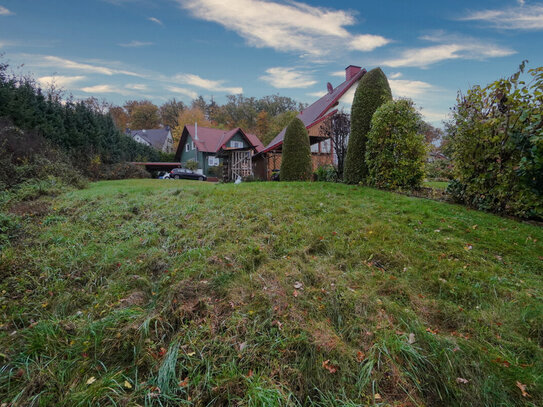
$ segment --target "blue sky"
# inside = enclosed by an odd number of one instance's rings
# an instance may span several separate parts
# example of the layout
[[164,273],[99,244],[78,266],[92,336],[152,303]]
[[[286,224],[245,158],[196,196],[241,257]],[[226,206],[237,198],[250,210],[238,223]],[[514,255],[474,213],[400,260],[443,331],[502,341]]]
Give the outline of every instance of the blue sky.
[[22,71],[32,73],[46,87],[52,80],[77,98],[93,96],[121,105],[125,100],[147,98],[159,104],[173,97],[188,103],[198,94],[224,103],[226,95],[236,93],[258,97],[278,93],[310,104],[326,91],[326,82],[337,85],[343,81],[345,67],[350,64],[370,69],[380,65],[388,77],[395,96],[413,98],[427,120],[435,124],[446,118],[459,90],[464,91],[476,84],[484,84],[514,73],[522,60],[529,59],[529,67],[543,66],[543,1],[496,0],[468,1],[385,0],[377,1],[186,0],[0,0],[0,52],[12,67],[24,64]]

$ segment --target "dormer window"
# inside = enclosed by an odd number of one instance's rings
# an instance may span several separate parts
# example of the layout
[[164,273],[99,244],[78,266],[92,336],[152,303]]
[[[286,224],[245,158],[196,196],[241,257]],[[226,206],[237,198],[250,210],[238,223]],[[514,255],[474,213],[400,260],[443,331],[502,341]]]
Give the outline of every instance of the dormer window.
[[244,146],[243,142],[241,141],[231,141],[230,144],[231,148],[243,148]]

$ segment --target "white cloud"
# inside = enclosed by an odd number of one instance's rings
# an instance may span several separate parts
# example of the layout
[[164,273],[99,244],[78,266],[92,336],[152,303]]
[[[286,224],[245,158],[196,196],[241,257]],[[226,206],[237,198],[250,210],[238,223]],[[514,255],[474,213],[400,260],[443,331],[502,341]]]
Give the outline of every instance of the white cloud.
[[104,85],[97,85],[85,87],[81,88],[80,90],[86,93],[114,93],[125,94],[126,92],[116,87],[111,85],[107,85],[103,84]]
[[119,46],[124,47],[141,47],[153,45],[153,42],[147,42],[132,40],[134,41],[132,41],[128,43],[122,43],[118,44]]
[[388,78],[392,79],[396,79],[402,77],[402,73],[398,72],[394,73],[392,73],[388,75]]
[[144,77],[143,75],[133,72],[109,67],[78,62],[54,56],[40,56],[34,65],[43,66],[74,70],[87,73],[92,73],[101,74],[109,76],[117,74],[139,77]]
[[346,74],[344,70],[340,71],[338,71],[330,73],[331,76],[340,77],[345,77]]
[[266,70],[266,75],[261,76],[260,79],[269,83],[276,88],[307,88],[317,83],[312,77],[305,73],[296,71],[294,68],[284,67],[274,67]]
[[414,98],[422,95],[428,92],[428,91],[435,90],[434,86],[426,82],[413,80],[395,79],[390,79],[389,82],[392,92],[395,97],[405,97]]
[[373,35],[365,34],[367,35],[356,35],[350,43],[350,48],[354,50],[363,51],[371,51],[377,48],[388,44],[391,41],[381,36]]
[[296,52],[315,58],[319,58],[342,49],[352,49],[362,51],[369,51],[386,44],[388,40],[383,37],[372,35],[354,35],[345,28],[356,23],[353,12],[312,6],[299,2],[291,1],[287,3],[283,3],[266,0],[231,0],[227,1],[213,0],[176,0],[183,8],[189,10],[195,17],[220,24],[226,28],[234,31],[246,40],[251,45],[257,47],[269,47],[279,51]]
[[53,85],[57,87],[63,88],[83,80],[87,78],[84,76],[64,76],[60,75],[58,76],[42,76],[37,79],[38,83],[43,87],[47,87]]
[[488,23],[495,28],[517,30],[539,30],[543,29],[543,4],[539,3],[530,5],[525,5],[523,0],[518,7],[508,8],[500,10],[485,10],[473,12],[461,19],[465,21],[482,21]]
[[212,91],[224,92],[232,94],[236,94],[243,93],[243,87],[227,87],[223,86],[224,80],[211,80],[205,79],[197,75],[191,74],[178,74],[173,77],[173,81],[178,82],[176,83],[186,84]]
[[126,87],[125,88],[132,90],[139,91],[145,91],[149,90],[148,86],[145,84],[128,84],[124,86]]
[[487,58],[502,57],[511,55],[516,53],[514,50],[489,43],[479,41],[473,38],[468,38],[446,37],[440,34],[431,37],[429,36],[422,37],[421,39],[434,42],[440,42],[440,44],[421,48],[417,48],[407,49],[399,53],[399,57],[382,61],[382,65],[393,67],[416,67],[425,68],[431,65],[442,61],[458,59],[476,59],[483,60]]
[[162,26],[163,24],[163,22],[157,18],[153,17],[149,17],[148,20],[157,24],[158,24]]
[[6,16],[13,15],[16,13],[14,13],[5,7],[4,6],[0,6],[0,16]]
[[439,127],[441,124],[441,122],[447,120],[449,117],[449,113],[451,113],[447,110],[445,111],[429,110],[422,108],[421,111],[424,120],[429,122],[434,125]]
[[308,97],[309,96],[320,98],[327,94],[327,92],[325,91],[319,91],[315,92],[307,93]]
[[172,86],[167,86],[166,89],[170,92],[178,94],[185,95],[195,100],[198,96],[197,92],[184,88]]

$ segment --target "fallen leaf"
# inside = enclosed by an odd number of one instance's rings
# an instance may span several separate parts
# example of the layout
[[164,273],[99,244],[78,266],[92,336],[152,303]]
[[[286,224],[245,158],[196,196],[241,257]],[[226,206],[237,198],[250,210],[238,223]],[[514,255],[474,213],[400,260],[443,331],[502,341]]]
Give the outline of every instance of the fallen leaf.
[[126,379],[124,382],[124,387],[128,389],[131,389],[132,387],[132,386]]
[[294,288],[297,289],[302,289],[303,285],[302,283],[297,281],[296,283],[295,281]]
[[469,251],[473,249],[473,246],[469,244],[468,243],[465,247],[464,245],[464,249],[467,251]]
[[337,372],[337,367],[332,364],[331,364],[329,360],[326,360],[322,362],[322,367],[329,371],[329,373],[331,373],[332,374]]
[[375,393],[374,396],[375,401],[381,401],[382,399],[382,398],[379,393]]
[[95,382],[96,380],[97,379],[93,376],[89,378],[86,382],[87,385],[89,385]]
[[249,376],[249,378],[253,376],[253,371],[254,370],[250,369],[247,375],[248,378]]
[[408,343],[411,344],[415,343],[416,341],[415,335],[414,333],[410,333],[408,339]]
[[188,385],[189,381],[188,375],[186,378],[185,378],[180,382],[179,383],[179,387],[186,387]]
[[529,397],[529,395],[526,391],[526,388],[527,386],[518,381],[516,381],[516,385],[521,391],[522,397]]
[[296,297],[298,297],[299,293],[297,290],[294,290],[293,292],[293,296]]
[[357,361],[360,363],[364,361],[366,357],[364,353],[365,352],[359,351],[357,353]]
[[460,384],[465,384],[469,383],[469,380],[459,377],[457,377],[456,380],[457,383]]

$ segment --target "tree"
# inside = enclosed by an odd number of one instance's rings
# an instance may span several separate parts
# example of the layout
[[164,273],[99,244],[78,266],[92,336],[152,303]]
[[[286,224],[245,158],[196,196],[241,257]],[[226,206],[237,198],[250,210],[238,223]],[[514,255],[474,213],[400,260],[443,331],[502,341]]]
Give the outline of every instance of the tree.
[[370,129],[372,117],[377,108],[388,101],[392,100],[392,96],[389,84],[385,75],[380,68],[375,68],[364,75],[360,81],[355,93],[351,113],[351,128],[345,161],[344,176],[345,182],[352,184],[364,182],[367,175],[367,167],[365,161],[365,156],[367,136]]
[[159,128],[160,122],[159,110],[157,106],[150,102],[148,103],[142,104],[134,107],[130,116],[130,127],[134,129],[150,129]]
[[459,201],[479,209],[511,214],[522,217],[543,218],[543,67],[528,70],[528,80],[521,78],[525,67],[524,61],[517,72],[509,78],[497,80],[484,88],[475,85],[464,95],[459,93],[452,120],[447,125],[448,141],[445,152],[453,159],[455,180],[449,186],[448,192]]
[[426,122],[422,122],[422,126],[421,131],[425,138],[426,144],[432,144],[439,145],[443,139],[444,135],[443,130],[437,128]]
[[161,119],[162,124],[170,127],[172,129],[179,125],[178,120],[179,116],[182,111],[185,110],[185,106],[182,101],[178,101],[174,98],[160,106],[159,111]]
[[277,115],[270,120],[267,133],[261,137],[259,136],[260,139],[265,146],[269,144],[282,130],[284,128],[298,115],[298,111],[287,111]]
[[334,151],[337,162],[335,166],[337,180],[343,180],[344,162],[347,149],[347,145],[350,132],[350,117],[342,111],[333,115],[331,118],[327,119],[321,127],[320,132],[321,136],[330,138]]
[[264,136],[265,136],[268,131],[269,125],[269,121],[268,114],[266,111],[262,111],[257,115],[256,124],[256,134],[260,139]]
[[282,152],[282,160],[280,172],[281,181],[305,181],[310,179],[312,172],[312,166],[309,136],[305,126],[300,119],[294,118],[287,127],[283,143]]
[[122,107],[118,106],[111,106],[109,109],[109,114],[113,120],[117,129],[124,132],[128,126],[130,118],[127,112]]
[[174,139],[174,143],[176,143],[180,140],[184,126],[187,125],[192,125],[197,122],[198,126],[207,127],[214,127],[211,122],[206,119],[204,113],[201,109],[197,108],[190,108],[192,109],[187,109],[181,112],[178,118],[178,125],[174,128],[172,132],[172,136]]
[[370,185],[385,189],[414,188],[420,188],[425,175],[425,164],[427,152],[424,136],[421,132],[423,124],[420,114],[416,111],[412,101],[407,99],[403,99],[396,101],[390,101],[380,106],[373,115],[370,131],[367,135],[367,141],[365,157],[368,170],[367,180]]

